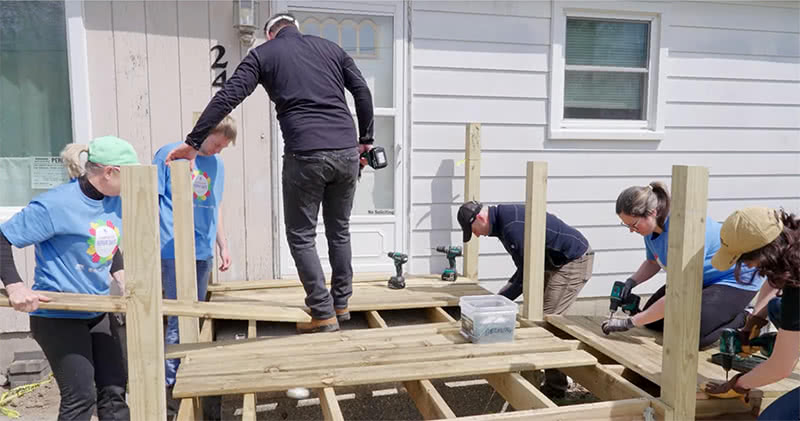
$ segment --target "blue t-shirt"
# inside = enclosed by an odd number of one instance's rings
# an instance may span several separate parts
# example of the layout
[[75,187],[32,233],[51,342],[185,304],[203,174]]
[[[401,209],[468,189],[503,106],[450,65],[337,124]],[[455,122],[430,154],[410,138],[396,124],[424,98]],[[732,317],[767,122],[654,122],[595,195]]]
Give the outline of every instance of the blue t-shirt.
[[[196,260],[206,260],[214,256],[214,244],[217,232],[218,208],[223,196],[224,184],[224,168],[222,159],[218,155],[208,156],[202,156],[198,155],[195,160],[192,176]],[[164,146],[157,151],[153,160],[153,164],[158,166],[159,180],[159,203],[160,223],[161,257],[167,259],[174,259],[174,241],[173,218],[171,183],[171,171],[165,160],[168,154],[184,142],[176,142]]]
[[[703,287],[715,284],[720,284],[740,289],[754,291],[759,290],[764,280],[762,277],[756,276],[750,284],[742,284],[735,281],[734,266],[724,271],[719,271],[712,266],[711,259],[720,247],[720,231],[722,224],[707,217],[706,221],[703,278]],[[647,260],[654,260],[665,270],[667,266],[668,244],[668,237],[670,220],[669,216],[664,223],[665,227],[661,235],[654,233],[643,238],[646,246]],[[749,280],[753,275],[754,270],[746,266],[742,266],[740,278],[745,281]]]
[[[89,199],[81,190],[78,181],[74,180],[35,197],[24,209],[0,226],[0,230],[14,246],[20,248],[35,244],[34,290],[101,295],[109,295],[110,269],[114,255],[121,243],[121,201],[119,197],[106,197],[100,200]],[[62,318],[93,318],[103,313],[76,312],[56,310],[38,310],[30,314],[36,316]]]

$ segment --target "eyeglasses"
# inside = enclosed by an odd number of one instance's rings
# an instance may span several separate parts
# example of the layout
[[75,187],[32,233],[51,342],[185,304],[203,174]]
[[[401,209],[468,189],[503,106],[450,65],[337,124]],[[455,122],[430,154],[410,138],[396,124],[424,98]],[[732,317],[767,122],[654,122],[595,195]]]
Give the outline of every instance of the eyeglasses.
[[636,220],[633,224],[629,225],[623,222],[620,223],[620,225],[630,229],[637,229],[637,226],[639,222],[640,222],[642,218],[640,217],[636,219]]

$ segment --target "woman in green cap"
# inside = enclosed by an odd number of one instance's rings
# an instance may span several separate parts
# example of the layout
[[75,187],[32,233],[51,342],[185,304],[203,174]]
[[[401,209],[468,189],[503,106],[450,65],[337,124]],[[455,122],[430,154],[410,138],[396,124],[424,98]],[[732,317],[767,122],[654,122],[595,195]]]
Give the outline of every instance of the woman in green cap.
[[[0,278],[5,286],[11,303],[16,310],[30,313],[30,326],[33,336],[44,352],[60,389],[61,399],[58,420],[89,420],[96,408],[99,420],[126,420],[130,418],[125,396],[127,377],[121,346],[108,313],[60,311],[39,309],[39,303],[49,301],[40,291],[47,291],[102,295],[109,295],[111,276],[120,286],[124,283],[122,257],[118,249],[121,239],[120,165],[138,165],[137,153],[127,141],[111,136],[94,139],[89,145],[69,144],[60,155],[72,180],[36,197],[22,210],[0,226]],[[20,248],[35,244],[36,263],[33,288],[27,288],[16,270],[10,245]],[[86,165],[81,165],[82,153],[87,153]]]
[[[759,297],[780,296],[770,299],[767,305],[757,305],[739,334],[741,344],[747,346],[767,323],[767,317],[778,329],[772,353],[768,359],[747,373],[739,373],[725,383],[712,382],[707,385],[706,392],[712,396],[724,398],[735,398],[747,395],[750,389],[776,382],[791,376],[800,356],[800,221],[795,215],[762,207],[753,207],[736,211],[725,220],[720,232],[721,247],[712,260],[712,264],[719,270],[725,270],[735,265],[738,282],[747,283],[749,278],[740,279],[739,273],[743,264],[756,268],[759,274],[767,278],[760,291]],[[782,396],[766,408],[759,416],[758,420],[800,420],[800,386]]]

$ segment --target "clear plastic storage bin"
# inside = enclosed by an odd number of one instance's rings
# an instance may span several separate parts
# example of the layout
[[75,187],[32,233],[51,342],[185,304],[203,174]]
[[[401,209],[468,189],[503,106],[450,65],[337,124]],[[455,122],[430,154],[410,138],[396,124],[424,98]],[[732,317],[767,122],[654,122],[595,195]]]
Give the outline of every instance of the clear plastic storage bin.
[[478,296],[465,296],[460,298],[461,320],[461,334],[472,342],[482,344],[489,343],[512,342],[516,323],[516,318],[518,307],[516,303],[501,295],[482,295]]

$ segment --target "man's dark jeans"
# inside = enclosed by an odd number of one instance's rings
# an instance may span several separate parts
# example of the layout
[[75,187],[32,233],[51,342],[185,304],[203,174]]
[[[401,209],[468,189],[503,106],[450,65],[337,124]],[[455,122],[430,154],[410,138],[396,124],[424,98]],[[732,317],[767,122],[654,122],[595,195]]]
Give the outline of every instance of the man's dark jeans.
[[[313,319],[327,319],[335,316],[334,308],[346,308],[348,300],[352,293],[352,272],[349,224],[359,169],[359,159],[357,147],[339,150],[324,150],[285,155],[282,175],[285,225],[288,244],[306,294],[305,304],[311,309]],[[332,273],[330,292],[326,287],[324,274],[315,244],[317,219],[321,203]]]

